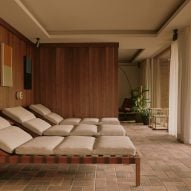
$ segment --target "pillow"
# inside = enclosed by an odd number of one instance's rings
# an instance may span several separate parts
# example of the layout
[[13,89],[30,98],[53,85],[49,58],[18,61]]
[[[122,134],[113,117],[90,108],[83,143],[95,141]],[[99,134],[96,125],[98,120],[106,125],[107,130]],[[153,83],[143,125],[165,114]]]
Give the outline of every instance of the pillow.
[[64,137],[54,136],[39,136],[18,147],[15,152],[18,154],[35,155],[49,155],[53,154],[54,148],[60,144],[64,139]]
[[28,141],[32,139],[32,136],[18,127],[14,126],[10,126],[5,128],[4,128],[0,130],[0,149],[9,153],[13,153],[14,150],[19,146]]
[[0,129],[4,129],[3,128],[11,126],[9,122],[7,120],[0,116]]
[[45,105],[39,104],[33,104],[29,106],[30,109],[43,116],[48,114],[51,113],[51,110],[44,106]]
[[35,114],[33,114],[24,108],[20,106],[16,106],[18,107],[8,108],[6,108],[1,111],[7,116],[19,123],[22,123],[29,120],[36,118],[34,115]]
[[39,135],[42,135],[44,131],[51,127],[51,125],[45,121],[39,118],[35,118],[35,119],[30,120],[23,123],[23,126],[30,130],[31,131]]

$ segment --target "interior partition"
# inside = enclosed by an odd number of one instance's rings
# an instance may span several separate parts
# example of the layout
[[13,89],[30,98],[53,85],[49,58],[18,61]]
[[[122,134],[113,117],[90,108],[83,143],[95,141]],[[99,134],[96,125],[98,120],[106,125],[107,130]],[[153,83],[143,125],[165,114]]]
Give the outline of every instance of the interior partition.
[[[7,45],[12,48],[12,58],[10,58],[12,61],[12,76],[13,82],[11,87],[3,86],[0,85],[0,109],[20,105],[26,106],[34,102],[33,97],[33,91],[34,87],[32,83],[32,89],[24,89],[24,57],[26,56],[32,60],[32,67],[34,66],[35,60],[35,48],[32,42],[31,42],[25,37],[11,26],[3,20],[0,17],[0,43],[5,43],[3,44]],[[16,92],[20,90],[23,94],[23,99],[17,99],[16,96]],[[0,79],[2,76],[1,65],[0,68]],[[31,75],[34,75],[33,71]],[[33,76],[32,79],[34,79]]]
[[118,57],[118,43],[69,43],[65,44],[42,44],[38,51],[38,61],[35,70],[35,102],[43,104],[65,117],[117,117],[118,111]]

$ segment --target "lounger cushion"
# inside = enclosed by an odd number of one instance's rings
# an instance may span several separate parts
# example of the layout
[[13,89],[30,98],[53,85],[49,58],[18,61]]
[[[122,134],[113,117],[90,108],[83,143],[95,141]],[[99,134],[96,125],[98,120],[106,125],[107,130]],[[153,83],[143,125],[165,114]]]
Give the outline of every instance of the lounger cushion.
[[48,114],[51,113],[51,110],[44,106],[45,105],[39,104],[33,104],[29,106],[30,109],[43,116]]
[[43,135],[54,135],[63,136],[67,136],[69,135],[71,131],[74,127],[73,125],[55,125],[51,127],[44,132],[43,131]]
[[88,155],[92,154],[93,150],[93,146],[95,141],[95,139],[94,137],[80,136],[70,136],[66,138],[65,139],[55,150],[54,149],[55,154],[66,155]]
[[107,117],[105,118],[101,118],[100,123],[101,124],[120,124],[120,123],[118,119],[118,118]]
[[9,117],[19,123],[23,123],[24,122],[35,118],[34,114],[33,114],[24,108],[20,106],[16,106],[18,107],[8,108],[3,109],[3,111],[2,112]]
[[97,138],[95,143],[94,150],[94,154],[103,155],[135,155],[136,151],[135,147],[131,141],[127,136],[99,136],[101,137]]
[[15,149],[16,148],[26,142],[32,139],[32,136],[24,131],[18,127],[14,126],[10,126],[5,128],[4,128],[0,130],[0,149],[1,149],[9,153],[12,153]]
[[101,125],[100,128],[99,135],[112,136],[122,136],[126,135],[126,132],[123,126],[121,125],[105,124],[106,125]]
[[23,123],[23,126],[30,130],[31,131],[39,135],[42,135],[44,131],[51,127],[51,125],[45,121],[39,118],[34,118],[36,119],[32,119]]
[[16,149],[16,153],[18,154],[35,155],[50,155],[54,153],[54,148],[60,144],[64,139],[64,137],[54,136],[39,136],[41,137],[37,137],[22,145]]
[[98,124],[99,120],[98,118],[85,118],[79,123],[84,124],[96,124],[94,125]]
[[54,124],[58,124],[63,120],[63,116],[62,118],[61,116],[57,114],[52,112],[53,113],[50,113],[44,116],[44,118],[53,123]]
[[71,133],[71,135],[82,136],[92,136],[97,135],[97,127],[96,125],[86,124],[79,124],[81,125],[77,125]]
[[61,125],[64,124],[74,125],[78,125],[81,120],[80,118],[67,118],[65,119],[60,123]]
[[7,120],[0,116],[0,129],[1,129],[11,126],[9,122]]

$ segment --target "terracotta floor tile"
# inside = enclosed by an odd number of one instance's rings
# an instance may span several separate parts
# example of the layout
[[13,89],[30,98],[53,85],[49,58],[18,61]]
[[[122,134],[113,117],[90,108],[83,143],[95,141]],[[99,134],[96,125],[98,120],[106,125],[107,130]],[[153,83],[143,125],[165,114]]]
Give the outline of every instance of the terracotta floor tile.
[[166,131],[154,131],[146,126],[138,124],[129,124],[125,123],[124,125],[127,131],[127,133],[135,145],[141,157],[141,187],[135,187],[135,169],[134,165],[82,165],[76,164],[72,165],[56,164],[49,165],[45,164],[29,164],[9,165],[10,164],[0,165],[0,190],[3,191],[9,190],[10,191],[62,191],[139,191],[191,191],[191,146],[180,143],[178,143],[174,137],[168,135]]

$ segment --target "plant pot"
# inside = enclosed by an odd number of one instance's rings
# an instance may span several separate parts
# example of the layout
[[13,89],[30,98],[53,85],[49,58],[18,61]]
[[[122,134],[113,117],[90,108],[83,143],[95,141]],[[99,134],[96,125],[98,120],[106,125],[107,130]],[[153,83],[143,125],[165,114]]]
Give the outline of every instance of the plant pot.
[[136,123],[142,123],[142,118],[140,114],[141,113],[136,113],[135,115],[135,119]]
[[149,116],[142,116],[142,121],[144,125],[149,125]]

